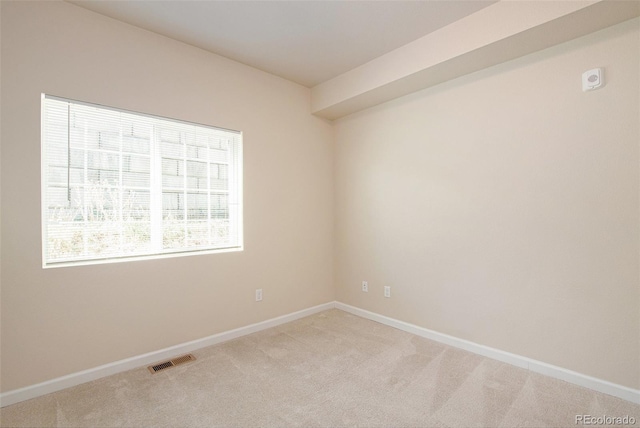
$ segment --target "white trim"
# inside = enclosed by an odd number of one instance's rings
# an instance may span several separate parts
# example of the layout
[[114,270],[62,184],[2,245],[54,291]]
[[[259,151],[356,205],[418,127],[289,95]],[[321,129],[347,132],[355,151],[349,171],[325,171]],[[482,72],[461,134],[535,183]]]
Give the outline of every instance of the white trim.
[[640,405],[640,390],[634,389],[539,361],[522,356],[486,346],[418,326],[339,302],[335,302],[335,308],[339,309],[357,316],[378,322],[428,339],[500,361],[541,374],[623,399]]
[[334,301],[323,304],[253,324],[145,354],[125,359],[15,390],[0,393],[0,408],[94,380],[150,364],[185,353],[227,341],[286,323],[330,309],[336,308],[360,317],[375,321],[422,337],[535,372],[620,398],[640,405],[640,390],[634,389],[542,362],[441,333],[339,302]]
[[154,363],[180,354],[186,353],[270,328],[327,310],[335,307],[335,301],[323,304],[253,324],[163,349],[110,363],[90,369],[74,373],[37,384],[6,392],[0,394],[0,407],[3,407],[75,386],[80,384]]

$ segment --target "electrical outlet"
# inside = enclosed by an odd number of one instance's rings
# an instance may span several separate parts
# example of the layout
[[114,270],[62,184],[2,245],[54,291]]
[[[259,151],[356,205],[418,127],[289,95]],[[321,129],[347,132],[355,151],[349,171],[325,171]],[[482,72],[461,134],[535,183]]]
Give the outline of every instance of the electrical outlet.
[[263,290],[261,289],[256,289],[255,296],[256,303],[257,302],[262,301]]
[[384,297],[389,298],[390,296],[390,286],[384,286]]
[[368,292],[368,282],[366,281],[362,281],[362,291],[364,292]]

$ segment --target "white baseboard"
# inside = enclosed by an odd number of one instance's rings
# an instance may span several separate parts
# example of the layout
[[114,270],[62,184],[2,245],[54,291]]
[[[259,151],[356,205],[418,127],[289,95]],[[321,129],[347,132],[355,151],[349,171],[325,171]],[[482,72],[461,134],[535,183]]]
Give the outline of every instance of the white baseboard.
[[610,395],[635,403],[640,404],[640,390],[634,389],[549,364],[458,338],[421,327],[336,301],[335,307],[346,312],[390,326],[425,338],[503,362],[522,368]]
[[185,353],[227,341],[289,322],[326,310],[335,308],[432,340],[548,376],[627,400],[631,402],[640,404],[640,390],[630,388],[525,357],[475,343],[431,330],[365,310],[339,302],[331,302],[214,335],[145,354],[125,359],[22,388],[0,394],[0,408],[94,380],[147,365]]
[[160,350],[129,358],[71,374],[37,384],[0,394],[0,408],[81,384],[118,373],[155,363],[162,360],[174,357],[179,354],[190,352],[283,324],[323,311],[334,308],[336,302],[330,302],[250,325],[181,344]]

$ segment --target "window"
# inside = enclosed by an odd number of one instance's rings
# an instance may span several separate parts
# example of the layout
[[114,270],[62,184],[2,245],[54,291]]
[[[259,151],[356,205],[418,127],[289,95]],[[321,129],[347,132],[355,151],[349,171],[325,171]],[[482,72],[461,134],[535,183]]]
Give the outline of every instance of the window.
[[242,250],[242,137],[240,132],[173,120],[43,95],[42,110],[42,169],[43,266],[48,267],[78,263],[117,261],[140,257],[194,254],[204,252]]

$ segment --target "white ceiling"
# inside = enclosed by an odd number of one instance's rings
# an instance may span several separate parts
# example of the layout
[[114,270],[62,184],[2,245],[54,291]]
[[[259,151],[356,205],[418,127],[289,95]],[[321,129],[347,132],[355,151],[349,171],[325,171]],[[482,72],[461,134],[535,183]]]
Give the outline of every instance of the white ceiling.
[[310,87],[328,80],[475,12],[496,2],[479,0],[367,1],[201,1],[172,0],[168,1],[126,1],[70,0],[75,4],[113,18],[198,47]]

